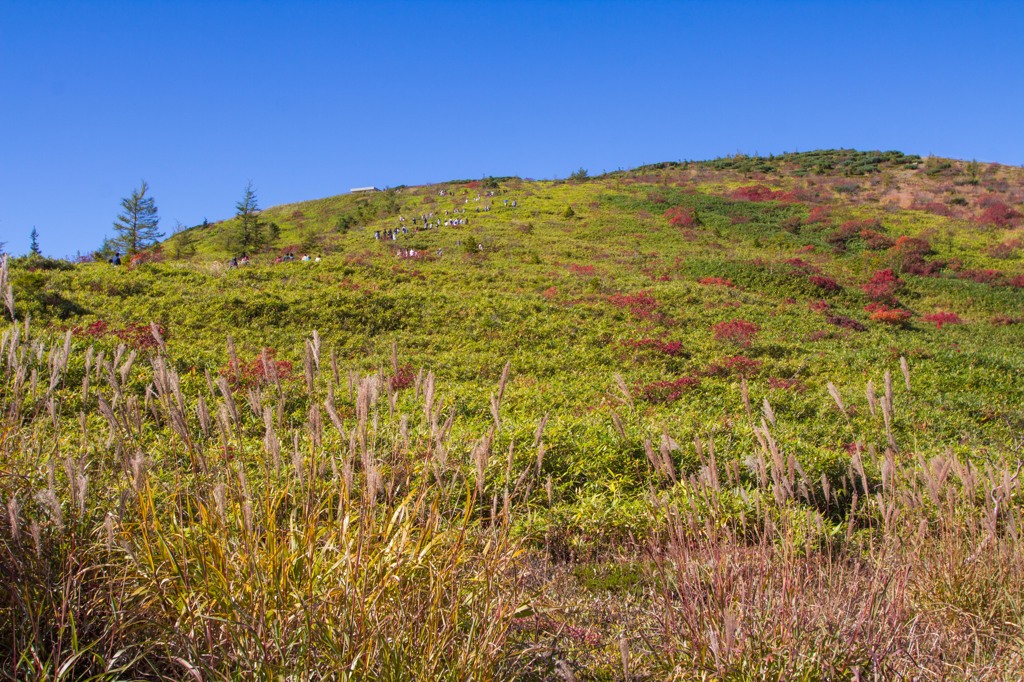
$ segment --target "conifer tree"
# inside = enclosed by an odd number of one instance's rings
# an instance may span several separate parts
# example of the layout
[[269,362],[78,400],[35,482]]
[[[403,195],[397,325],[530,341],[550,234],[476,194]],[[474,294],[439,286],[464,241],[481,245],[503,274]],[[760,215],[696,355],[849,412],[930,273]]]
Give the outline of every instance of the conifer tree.
[[41,256],[41,251],[38,240],[38,233],[37,229],[34,225],[30,235],[30,252],[32,255]]
[[148,184],[143,180],[139,189],[133,191],[130,197],[122,199],[121,204],[124,213],[119,215],[113,225],[117,236],[112,240],[113,244],[128,254],[132,255],[152,245],[165,235],[157,230],[159,219],[154,199],[145,195],[148,190]]
[[236,205],[236,223],[232,237],[229,242],[233,250],[243,253],[259,250],[265,243],[263,224],[260,218],[261,211],[258,206],[256,194],[251,182],[247,185],[243,198]]

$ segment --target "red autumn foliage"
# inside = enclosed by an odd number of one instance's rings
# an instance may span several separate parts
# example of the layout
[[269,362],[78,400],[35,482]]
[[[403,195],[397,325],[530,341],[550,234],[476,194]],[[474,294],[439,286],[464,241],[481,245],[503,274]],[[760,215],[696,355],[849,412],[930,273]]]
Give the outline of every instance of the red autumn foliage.
[[732,288],[737,287],[731,280],[719,277],[706,277],[698,280],[698,283],[703,285],[720,286]]
[[958,315],[956,313],[945,311],[941,311],[925,315],[922,319],[927,322],[935,324],[936,328],[940,329],[945,325],[961,324],[962,322]]
[[729,321],[717,323],[713,327],[714,339],[719,342],[731,343],[740,347],[747,347],[751,345],[754,335],[759,331],[759,327],[754,323],[740,319],[734,319]]
[[731,198],[742,201],[761,202],[769,201],[792,202],[796,201],[796,197],[792,192],[788,192],[781,190],[773,190],[763,185],[752,185],[738,188],[730,194]]
[[633,315],[641,319],[648,319],[655,316],[656,311],[660,304],[653,296],[643,290],[634,294],[614,294],[608,297],[609,302],[620,308],[626,309]]
[[991,257],[999,259],[1007,259],[1014,258],[1021,246],[1021,240],[1017,239],[1004,241],[987,249],[987,254]]
[[990,319],[990,323],[995,326],[1006,326],[1018,324],[1024,322],[1024,318],[1010,316],[1003,314],[999,314]]
[[683,344],[679,341],[665,341],[647,338],[647,339],[626,340],[623,344],[636,349],[648,349],[656,351],[660,353],[674,357],[684,354]]
[[843,328],[855,331],[866,331],[866,326],[860,322],[851,318],[838,315],[826,317],[826,321],[830,324]]
[[825,241],[837,248],[841,250],[845,249],[849,242],[855,239],[862,238],[862,234],[866,232],[871,233],[878,233],[882,230],[881,225],[878,220],[863,220],[861,221],[848,221],[843,223],[829,235],[825,237]]
[[803,274],[818,274],[821,272],[819,268],[813,264],[798,257],[784,260],[784,263],[792,268],[796,273]]
[[760,360],[752,359],[742,355],[725,357],[721,363],[714,363],[710,365],[705,372],[709,376],[727,376],[735,374],[743,376],[747,376],[753,374],[761,367],[762,363]]
[[871,279],[861,287],[867,297],[875,301],[892,301],[895,293],[903,287],[903,282],[890,268],[874,272]]
[[808,304],[808,308],[813,312],[817,312],[821,313],[829,310],[830,306],[828,302],[824,300],[817,300],[815,301],[810,301]]
[[231,385],[235,387],[249,387],[273,383],[275,375],[281,382],[290,379],[293,371],[293,365],[290,361],[282,360],[276,360],[276,349],[270,348],[264,348],[262,352],[248,362],[239,361],[237,376],[231,369],[230,365],[220,368],[220,374],[226,377]]
[[811,210],[806,221],[807,224],[825,223],[830,219],[831,215],[830,209],[825,206],[814,206]]
[[100,338],[107,334],[108,324],[105,320],[96,320],[85,327],[77,326],[72,329],[72,333],[76,335],[82,334],[96,338]]
[[989,224],[1001,227],[1007,227],[1019,225],[1022,214],[1018,211],[992,195],[987,195],[979,200],[978,204],[984,209],[978,218],[978,222],[984,224]]
[[667,209],[663,216],[668,219],[670,225],[677,227],[691,227],[699,224],[695,211],[691,208],[677,206]]
[[813,275],[808,278],[808,281],[813,285],[828,292],[835,292],[841,290],[841,286],[833,279],[827,276]]
[[[77,326],[72,329],[72,333],[76,335],[82,334],[95,338],[102,338],[108,336],[115,337],[128,346],[141,351],[158,347],[158,343],[149,324],[135,323],[130,323],[124,327],[114,328],[106,320],[96,320],[85,327]],[[165,340],[169,337],[167,330],[162,325],[155,325],[161,337]]]
[[415,373],[411,364],[404,364],[398,368],[398,372],[387,379],[392,390],[401,390],[412,386],[415,380]]
[[1019,275],[1012,277],[1009,281],[1009,285],[1015,288],[1024,288],[1024,275]]
[[860,233],[860,237],[865,243],[865,248],[869,250],[879,251],[888,249],[895,245],[895,241],[886,235],[874,230],[864,230]]
[[901,326],[908,322],[912,315],[910,311],[900,308],[892,308],[883,303],[872,303],[865,306],[865,311],[870,312],[870,320],[894,326]]
[[889,250],[891,261],[899,271],[920,276],[930,276],[934,275],[949,265],[946,261],[935,260],[926,260],[925,257],[933,253],[930,243],[925,239],[917,237],[900,236]]
[[749,223],[751,220],[750,216],[739,214],[730,214],[730,221],[733,225]]
[[553,286],[545,290],[542,294],[546,299],[551,300],[555,298],[558,294],[557,287]]
[[932,201],[921,201],[915,200],[911,208],[917,210],[928,212],[936,215],[947,216],[947,217],[952,215],[952,211],[949,206],[940,202]]
[[596,271],[595,265],[587,265],[571,264],[569,267],[569,271],[573,274],[583,276],[594,276]]
[[[149,324],[132,323],[112,333],[128,345],[141,350],[156,348],[159,344],[153,334],[152,328]],[[167,340],[168,336],[167,331],[160,325],[155,325],[162,339]]]
[[998,285],[1004,283],[1005,279],[1005,275],[1001,271],[993,269],[972,269],[959,272],[960,279],[967,279],[981,284]]
[[700,384],[700,378],[684,376],[674,380],[653,382],[645,385],[637,385],[634,390],[640,399],[653,403],[668,403],[677,401],[686,392]]

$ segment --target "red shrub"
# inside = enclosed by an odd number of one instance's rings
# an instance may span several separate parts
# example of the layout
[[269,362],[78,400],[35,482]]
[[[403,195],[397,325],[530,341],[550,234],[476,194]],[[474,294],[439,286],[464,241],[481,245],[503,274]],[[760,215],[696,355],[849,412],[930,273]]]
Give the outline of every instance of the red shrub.
[[956,313],[944,311],[941,311],[925,315],[922,319],[927,322],[935,324],[937,329],[941,329],[944,325],[961,324],[961,320]]
[[1021,240],[1017,239],[1004,241],[988,249],[987,252],[990,257],[1001,259],[1009,259],[1015,257],[1021,245]]
[[752,219],[748,216],[740,214],[730,214],[730,221],[732,225],[749,223]]
[[829,292],[833,292],[841,290],[840,285],[833,279],[827,276],[813,275],[808,278],[808,281],[815,286]]
[[912,316],[909,310],[898,308],[892,308],[882,303],[872,303],[865,307],[865,310],[870,313],[870,320],[894,326],[903,326]]
[[949,206],[940,202],[924,202],[915,200],[912,206],[913,209],[928,212],[936,215],[947,216],[947,217],[952,215],[952,211]]
[[787,192],[780,190],[773,190],[763,185],[752,185],[738,188],[730,194],[731,198],[742,201],[761,202],[769,201],[792,202],[796,201],[795,195],[791,192]]
[[653,403],[668,403],[677,401],[684,393],[700,384],[700,378],[684,376],[675,380],[654,382],[644,385],[637,385],[634,390],[640,399]]
[[659,305],[659,302],[647,292],[642,291],[634,294],[614,294],[608,297],[609,302],[617,307],[626,309],[636,317],[643,319],[648,319],[654,316]]
[[415,373],[411,364],[404,364],[398,368],[398,372],[387,379],[393,391],[401,390],[412,386],[415,380]]
[[823,223],[829,221],[831,214],[829,208],[824,206],[814,206],[811,210],[806,221],[807,224]]
[[555,298],[558,294],[557,287],[553,286],[545,290],[542,294],[546,299],[551,300]]
[[982,284],[996,285],[1004,283],[1005,277],[1001,271],[992,269],[976,269],[972,270],[965,270],[959,273],[959,278],[966,279]]
[[932,276],[948,265],[943,261],[929,261],[924,258],[933,253],[930,243],[926,239],[906,236],[900,236],[889,250],[891,261],[899,271],[923,276]]
[[[130,323],[129,325],[113,332],[121,340],[128,345],[140,350],[154,348],[158,345],[157,341],[153,334],[150,324]],[[166,331],[161,325],[156,325],[158,331],[165,340],[169,337]]]
[[1009,285],[1015,288],[1024,288],[1024,275],[1019,275],[1012,277],[1009,281]]
[[808,304],[808,308],[813,312],[826,312],[830,306],[828,302],[824,300],[818,300],[816,301],[810,301]]
[[1023,214],[1009,206],[995,197],[989,195],[981,199],[978,205],[984,207],[984,209],[978,218],[978,223],[995,225],[1001,227],[1006,227],[1018,225]]
[[699,280],[698,283],[704,285],[710,285],[727,287],[731,288],[735,288],[736,285],[729,279],[717,277],[706,277]]
[[84,334],[96,338],[100,338],[106,335],[109,324],[104,320],[97,320],[85,327],[74,327],[72,330],[73,334]]
[[884,270],[876,271],[868,282],[861,287],[866,296],[874,301],[892,300],[896,292],[902,288],[904,283],[890,268]]
[[866,232],[878,232],[882,229],[880,223],[876,220],[865,220],[861,221],[848,221],[843,223],[835,230],[825,238],[825,241],[840,249],[844,249],[850,241],[860,238],[862,234]]
[[879,251],[888,249],[894,245],[895,241],[888,236],[874,230],[864,230],[860,233],[860,237],[865,243],[865,247],[869,250]]
[[[106,320],[96,320],[84,328],[79,326],[72,329],[73,334],[83,334],[95,338],[102,338],[108,336],[114,336],[128,346],[140,350],[156,348],[158,344],[149,324],[135,323],[130,323],[126,326],[118,328],[112,328]],[[162,338],[167,339],[169,334],[166,329],[160,325],[155,325]]]
[[759,330],[758,325],[748,321],[740,319],[735,319],[718,323],[713,326],[714,337],[716,341],[731,343],[741,347],[746,347],[750,346],[754,336]]
[[239,362],[237,377],[229,365],[221,368],[220,374],[226,377],[231,385],[235,387],[248,387],[267,384],[272,382],[275,375],[281,381],[291,378],[293,367],[293,363],[283,360],[276,360],[276,350],[272,348],[264,348],[261,354],[247,362]]
[[677,227],[690,227],[700,224],[694,209],[683,207],[674,207],[665,211],[664,217],[668,219],[670,225]]

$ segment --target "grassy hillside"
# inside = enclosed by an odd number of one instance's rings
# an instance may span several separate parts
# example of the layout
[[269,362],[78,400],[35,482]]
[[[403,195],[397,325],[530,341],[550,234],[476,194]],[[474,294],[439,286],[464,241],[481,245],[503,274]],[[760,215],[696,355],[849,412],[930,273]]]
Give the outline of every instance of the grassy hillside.
[[[110,669],[141,677],[176,677],[194,669],[212,679],[349,670],[353,679],[479,679],[578,675],[587,679],[847,679],[919,673],[998,679],[1020,672],[1021,572],[1019,464],[1024,428],[1023,168],[845,150],[666,164],[562,181],[490,178],[341,196],[266,209],[261,217],[280,234],[245,267],[229,268],[232,220],[176,234],[135,268],[20,259],[8,269],[16,316],[2,340],[0,496],[8,507],[1,564],[26,587],[2,587],[4,660],[15,677]],[[86,622],[75,641],[62,634],[73,616]],[[376,599],[413,615],[397,621]],[[375,232],[404,228],[396,240],[375,239]],[[320,259],[277,261],[288,252]]]

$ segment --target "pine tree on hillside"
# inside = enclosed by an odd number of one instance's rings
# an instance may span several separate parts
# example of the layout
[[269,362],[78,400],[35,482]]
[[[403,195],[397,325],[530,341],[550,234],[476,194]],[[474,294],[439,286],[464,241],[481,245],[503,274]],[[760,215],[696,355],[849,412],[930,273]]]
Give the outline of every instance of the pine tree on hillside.
[[246,253],[259,250],[265,244],[264,229],[263,223],[260,219],[260,210],[258,205],[255,191],[251,182],[247,185],[243,199],[236,204],[236,225],[229,241],[232,250],[241,253]]
[[133,191],[130,197],[122,199],[121,205],[124,212],[118,216],[113,225],[117,236],[112,240],[113,244],[130,256],[152,245],[164,236],[157,228],[159,220],[154,199],[145,195],[149,188],[147,183],[143,180],[139,189]]
[[41,256],[41,251],[38,240],[38,231],[34,225],[30,235],[30,252],[32,255]]

